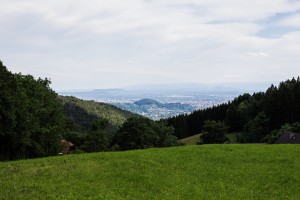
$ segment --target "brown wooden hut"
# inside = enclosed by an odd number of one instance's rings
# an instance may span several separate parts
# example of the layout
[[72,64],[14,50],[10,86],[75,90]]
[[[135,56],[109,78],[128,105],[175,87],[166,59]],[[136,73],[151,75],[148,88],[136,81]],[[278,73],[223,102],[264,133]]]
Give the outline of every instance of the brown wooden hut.
[[66,140],[61,140],[62,152],[64,155],[69,153],[74,150],[75,150],[75,145],[72,143]]

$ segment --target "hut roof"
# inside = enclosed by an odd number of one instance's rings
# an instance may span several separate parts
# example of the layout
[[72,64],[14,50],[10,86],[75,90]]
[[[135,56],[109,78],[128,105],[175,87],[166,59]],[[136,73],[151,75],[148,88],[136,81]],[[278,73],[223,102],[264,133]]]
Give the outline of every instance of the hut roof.
[[61,139],[61,143],[63,154],[68,154],[70,150],[70,147],[74,147],[75,145],[72,143],[68,141],[63,139],[62,141]]
[[300,144],[300,133],[287,132],[283,134],[279,137],[279,139],[274,143],[279,144]]

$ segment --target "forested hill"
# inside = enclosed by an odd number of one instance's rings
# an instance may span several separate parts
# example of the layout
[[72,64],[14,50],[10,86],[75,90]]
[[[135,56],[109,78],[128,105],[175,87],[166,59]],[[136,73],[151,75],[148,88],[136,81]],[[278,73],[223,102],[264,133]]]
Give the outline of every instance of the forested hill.
[[102,119],[106,119],[113,129],[115,129],[123,124],[128,118],[133,117],[138,115],[132,113],[128,111],[125,111],[115,106],[109,104],[92,101],[82,100],[75,97],[67,96],[59,96],[59,98],[63,104],[65,114],[70,121],[75,123],[80,127],[81,131],[86,131],[90,129],[92,122],[100,118]]
[[277,86],[272,85],[264,92],[262,92],[251,94],[246,93],[237,97],[232,101],[227,103],[202,110],[198,110],[189,115],[181,115],[167,119],[168,124],[173,126],[175,129],[175,133],[178,138],[182,138],[201,133],[204,122],[208,120],[222,121],[226,124],[231,132],[238,132],[240,136],[240,142],[271,142],[275,140],[280,133],[280,130],[291,131],[298,131],[300,128],[300,81],[299,77],[297,79],[293,78],[289,80],[282,82]]
[[47,79],[36,79],[30,75],[14,74],[7,70],[0,60],[0,160],[11,160],[23,158],[29,158],[53,155],[57,155],[60,147],[61,136],[65,129],[65,117],[62,106],[57,97],[57,95],[49,86],[51,82]]
[[69,149],[70,142],[75,145],[76,152],[92,152],[116,150],[141,149],[153,147],[164,147],[178,145],[177,138],[173,135],[174,131],[172,127],[167,127],[164,123],[151,120],[107,104],[90,101],[85,101],[72,97],[59,97],[50,87],[51,82],[47,79],[35,78],[30,75],[15,74],[10,72],[0,61],[0,161],[7,160],[12,160],[57,155],[61,152],[68,153],[74,149]]

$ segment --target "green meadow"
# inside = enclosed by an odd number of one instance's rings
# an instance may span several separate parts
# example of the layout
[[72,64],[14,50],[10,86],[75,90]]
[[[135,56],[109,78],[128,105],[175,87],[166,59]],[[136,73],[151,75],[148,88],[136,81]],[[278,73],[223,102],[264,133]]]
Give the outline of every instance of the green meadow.
[[[197,134],[195,135],[181,139],[178,141],[185,145],[196,145],[199,140],[200,136],[200,134]],[[234,133],[230,134],[226,134],[226,138],[227,137],[229,141],[227,142],[232,143],[238,143],[236,134],[232,134]]]
[[251,145],[227,144],[223,145],[182,146],[180,147],[114,152],[71,155],[0,163],[0,199],[96,199],[206,199],[259,199],[300,199],[300,145]]
[[195,135],[191,136],[178,140],[180,141],[178,142],[180,142],[185,145],[196,145],[199,140],[200,136],[200,134]]

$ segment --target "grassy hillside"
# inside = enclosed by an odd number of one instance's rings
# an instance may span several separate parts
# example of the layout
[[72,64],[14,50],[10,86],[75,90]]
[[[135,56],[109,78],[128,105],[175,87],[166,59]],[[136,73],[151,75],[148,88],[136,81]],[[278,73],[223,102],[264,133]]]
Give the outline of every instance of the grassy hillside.
[[179,141],[184,144],[187,145],[193,145],[197,144],[198,140],[199,142],[200,134],[197,134],[195,135],[181,139]]
[[138,150],[134,151],[71,155],[59,157],[52,157],[39,159],[0,163],[0,199],[135,199],[257,199],[300,199],[300,191],[298,187],[300,183],[299,157],[300,145],[201,145],[159,149]]
[[[199,140],[200,134],[197,134],[195,135],[181,139],[179,141],[184,144],[187,145],[196,145]],[[237,143],[237,138],[236,134],[228,134],[225,136],[229,139],[229,143]]]
[[74,97],[66,96],[59,96],[60,99],[64,105],[64,108],[66,115],[83,129],[85,130],[89,129],[90,123],[95,119],[100,117],[108,120],[111,125],[115,126],[119,126],[123,124],[127,118],[132,117],[137,115],[120,109],[115,106],[109,104],[92,101],[82,100]]

